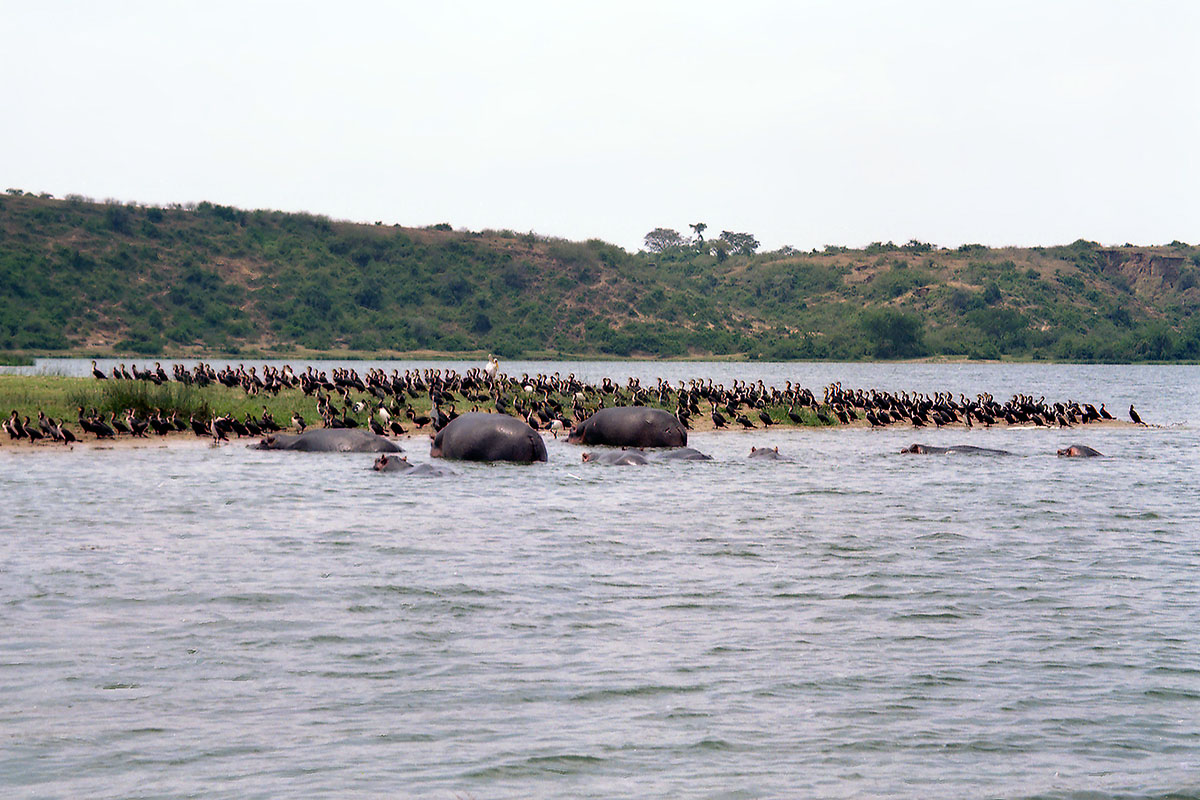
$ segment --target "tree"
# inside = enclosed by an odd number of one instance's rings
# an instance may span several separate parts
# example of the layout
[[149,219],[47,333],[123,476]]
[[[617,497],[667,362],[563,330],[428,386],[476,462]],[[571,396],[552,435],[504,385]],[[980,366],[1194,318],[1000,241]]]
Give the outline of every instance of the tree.
[[740,233],[728,231],[722,231],[721,237],[729,246],[729,250],[736,255],[752,255],[759,248],[760,244],[754,236],[748,233]]
[[659,227],[646,234],[644,238],[645,248],[648,252],[660,253],[672,248],[682,246],[686,242],[676,230]]
[[927,350],[924,341],[924,327],[921,318],[889,308],[865,311],[860,318],[860,323],[871,344],[874,356],[882,359],[918,357],[926,354]]
[[688,225],[694,230],[698,244],[702,245],[704,241],[703,236],[703,232],[707,227],[707,223],[699,222]]

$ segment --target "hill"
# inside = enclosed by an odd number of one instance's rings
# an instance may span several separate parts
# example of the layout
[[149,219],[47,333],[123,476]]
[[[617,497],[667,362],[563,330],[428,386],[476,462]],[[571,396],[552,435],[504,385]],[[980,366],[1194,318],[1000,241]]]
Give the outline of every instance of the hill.
[[781,251],[730,255],[724,246],[678,242],[655,253],[632,253],[598,240],[573,242],[508,231],[454,231],[447,224],[420,229],[340,222],[309,214],[243,210],[209,203],[165,208],[34,196],[13,190],[0,198],[0,352],[188,354],[313,351],[491,353],[507,356],[725,356],[782,359],[910,358],[927,356],[1115,361],[1200,359],[1200,248],[1177,242],[1167,246],[1107,248],[1085,240],[1058,247],[992,249],[976,245],[944,250],[921,242],[874,244],[860,251],[830,246],[818,252]]

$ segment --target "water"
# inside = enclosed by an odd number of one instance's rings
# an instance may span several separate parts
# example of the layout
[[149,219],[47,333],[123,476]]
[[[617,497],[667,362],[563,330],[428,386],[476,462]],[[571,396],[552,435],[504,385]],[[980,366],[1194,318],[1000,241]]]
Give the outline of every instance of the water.
[[[0,787],[5,797],[705,797],[1151,797],[1200,795],[1200,504],[1194,496],[1200,368],[1019,365],[607,364],[504,364],[505,371],[746,379],[902,389],[1033,393],[1105,402],[1117,414],[1134,401],[1152,429],[937,431],[805,430],[695,434],[690,442],[716,460],[618,468],[580,464],[578,448],[550,440],[550,463],[528,467],[455,464],[457,480],[415,480],[369,471],[370,455],[262,453],[235,446],[22,452],[0,447],[0,762]],[[1013,457],[899,456],[912,441],[1011,449]],[[1058,460],[1054,450],[1077,441],[1111,454],[1104,460]],[[748,462],[750,446],[778,445],[792,463]],[[405,445],[413,461],[428,459],[415,439]]]

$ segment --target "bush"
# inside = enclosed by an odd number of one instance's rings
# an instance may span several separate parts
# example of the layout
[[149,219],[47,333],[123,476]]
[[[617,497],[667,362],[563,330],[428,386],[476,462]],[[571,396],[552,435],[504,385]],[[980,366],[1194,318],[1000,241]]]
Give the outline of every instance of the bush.
[[100,413],[115,412],[122,415],[130,407],[140,416],[145,416],[155,409],[159,409],[168,414],[173,410],[185,417],[195,413],[206,417],[210,415],[209,404],[195,387],[175,382],[166,383],[160,386],[148,381],[109,380],[104,382],[98,381],[86,390],[77,390],[70,395],[71,406],[95,406]]
[[860,318],[860,325],[865,333],[873,355],[878,358],[887,359],[919,357],[928,354],[924,339],[924,324],[918,317],[892,309],[880,309],[863,312]]

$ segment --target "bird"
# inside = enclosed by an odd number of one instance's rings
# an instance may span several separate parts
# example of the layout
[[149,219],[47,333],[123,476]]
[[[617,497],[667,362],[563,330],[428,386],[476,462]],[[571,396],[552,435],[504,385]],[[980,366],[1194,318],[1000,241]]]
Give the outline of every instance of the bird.
[[1131,403],[1129,410],[1129,415],[1132,421],[1136,424],[1143,425],[1145,424],[1136,411]]
[[498,373],[499,365],[498,359],[493,355],[489,354],[489,358],[487,363],[484,368],[484,372],[489,379],[494,379]]
[[94,359],[91,363],[92,365],[92,375],[98,380],[107,380],[107,376],[97,367],[97,363]]

